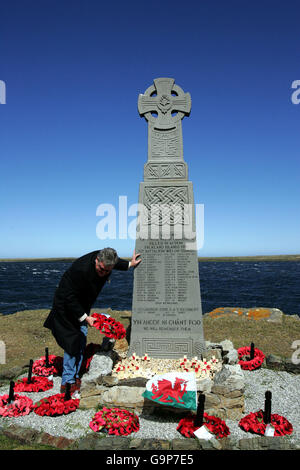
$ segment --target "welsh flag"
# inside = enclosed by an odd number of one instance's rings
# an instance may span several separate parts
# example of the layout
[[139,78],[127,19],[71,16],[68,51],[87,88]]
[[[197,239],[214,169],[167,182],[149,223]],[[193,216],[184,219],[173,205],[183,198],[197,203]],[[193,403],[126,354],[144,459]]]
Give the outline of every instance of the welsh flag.
[[171,372],[161,375],[156,375],[146,383],[146,389],[143,395],[146,398],[161,404],[172,406],[177,408],[181,408],[193,410],[197,410],[197,399],[196,376],[194,372]]

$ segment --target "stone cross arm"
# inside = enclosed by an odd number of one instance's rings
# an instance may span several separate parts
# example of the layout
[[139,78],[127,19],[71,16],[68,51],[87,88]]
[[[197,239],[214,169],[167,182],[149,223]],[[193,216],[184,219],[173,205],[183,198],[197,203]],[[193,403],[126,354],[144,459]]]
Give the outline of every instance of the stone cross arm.
[[154,80],[154,84],[147,89],[144,94],[139,94],[138,105],[138,110],[140,115],[143,116],[148,113],[156,113],[160,119],[171,118],[173,112],[177,112],[182,113],[181,120],[185,115],[189,115],[191,108],[191,97],[189,93],[185,93],[180,87],[174,84],[174,79],[170,78],[160,78]]

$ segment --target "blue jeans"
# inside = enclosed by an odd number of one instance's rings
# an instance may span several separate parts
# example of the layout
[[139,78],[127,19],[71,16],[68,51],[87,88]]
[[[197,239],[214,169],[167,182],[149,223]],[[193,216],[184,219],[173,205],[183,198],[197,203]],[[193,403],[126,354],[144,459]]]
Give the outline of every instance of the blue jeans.
[[65,350],[63,360],[63,368],[61,385],[65,385],[67,383],[75,383],[75,379],[79,377],[79,373],[83,358],[83,355],[85,350],[87,338],[87,334],[88,328],[87,324],[84,320],[80,328],[81,333],[80,344],[80,352],[75,356],[70,356]]

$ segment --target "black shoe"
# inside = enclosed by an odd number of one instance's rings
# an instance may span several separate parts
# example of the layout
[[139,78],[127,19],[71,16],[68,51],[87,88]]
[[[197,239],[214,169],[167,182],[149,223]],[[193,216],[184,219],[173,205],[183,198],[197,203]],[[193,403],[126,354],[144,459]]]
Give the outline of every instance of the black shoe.
[[[70,383],[70,393],[72,393],[76,391],[74,390],[78,390],[77,385],[76,383],[72,383],[71,385]],[[66,386],[67,384],[63,385],[61,385],[60,392],[61,393],[65,393],[66,391]]]

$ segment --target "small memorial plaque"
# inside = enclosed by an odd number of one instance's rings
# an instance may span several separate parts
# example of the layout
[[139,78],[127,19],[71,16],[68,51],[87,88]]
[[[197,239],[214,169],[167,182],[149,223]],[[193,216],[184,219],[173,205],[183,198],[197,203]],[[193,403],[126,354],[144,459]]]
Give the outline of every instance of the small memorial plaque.
[[275,431],[275,427],[270,424],[267,424],[265,431],[265,436],[274,437]]
[[195,431],[194,430],[194,435],[199,439],[203,439],[208,440],[212,439],[214,436],[208,429],[205,425],[202,425],[202,426]]

